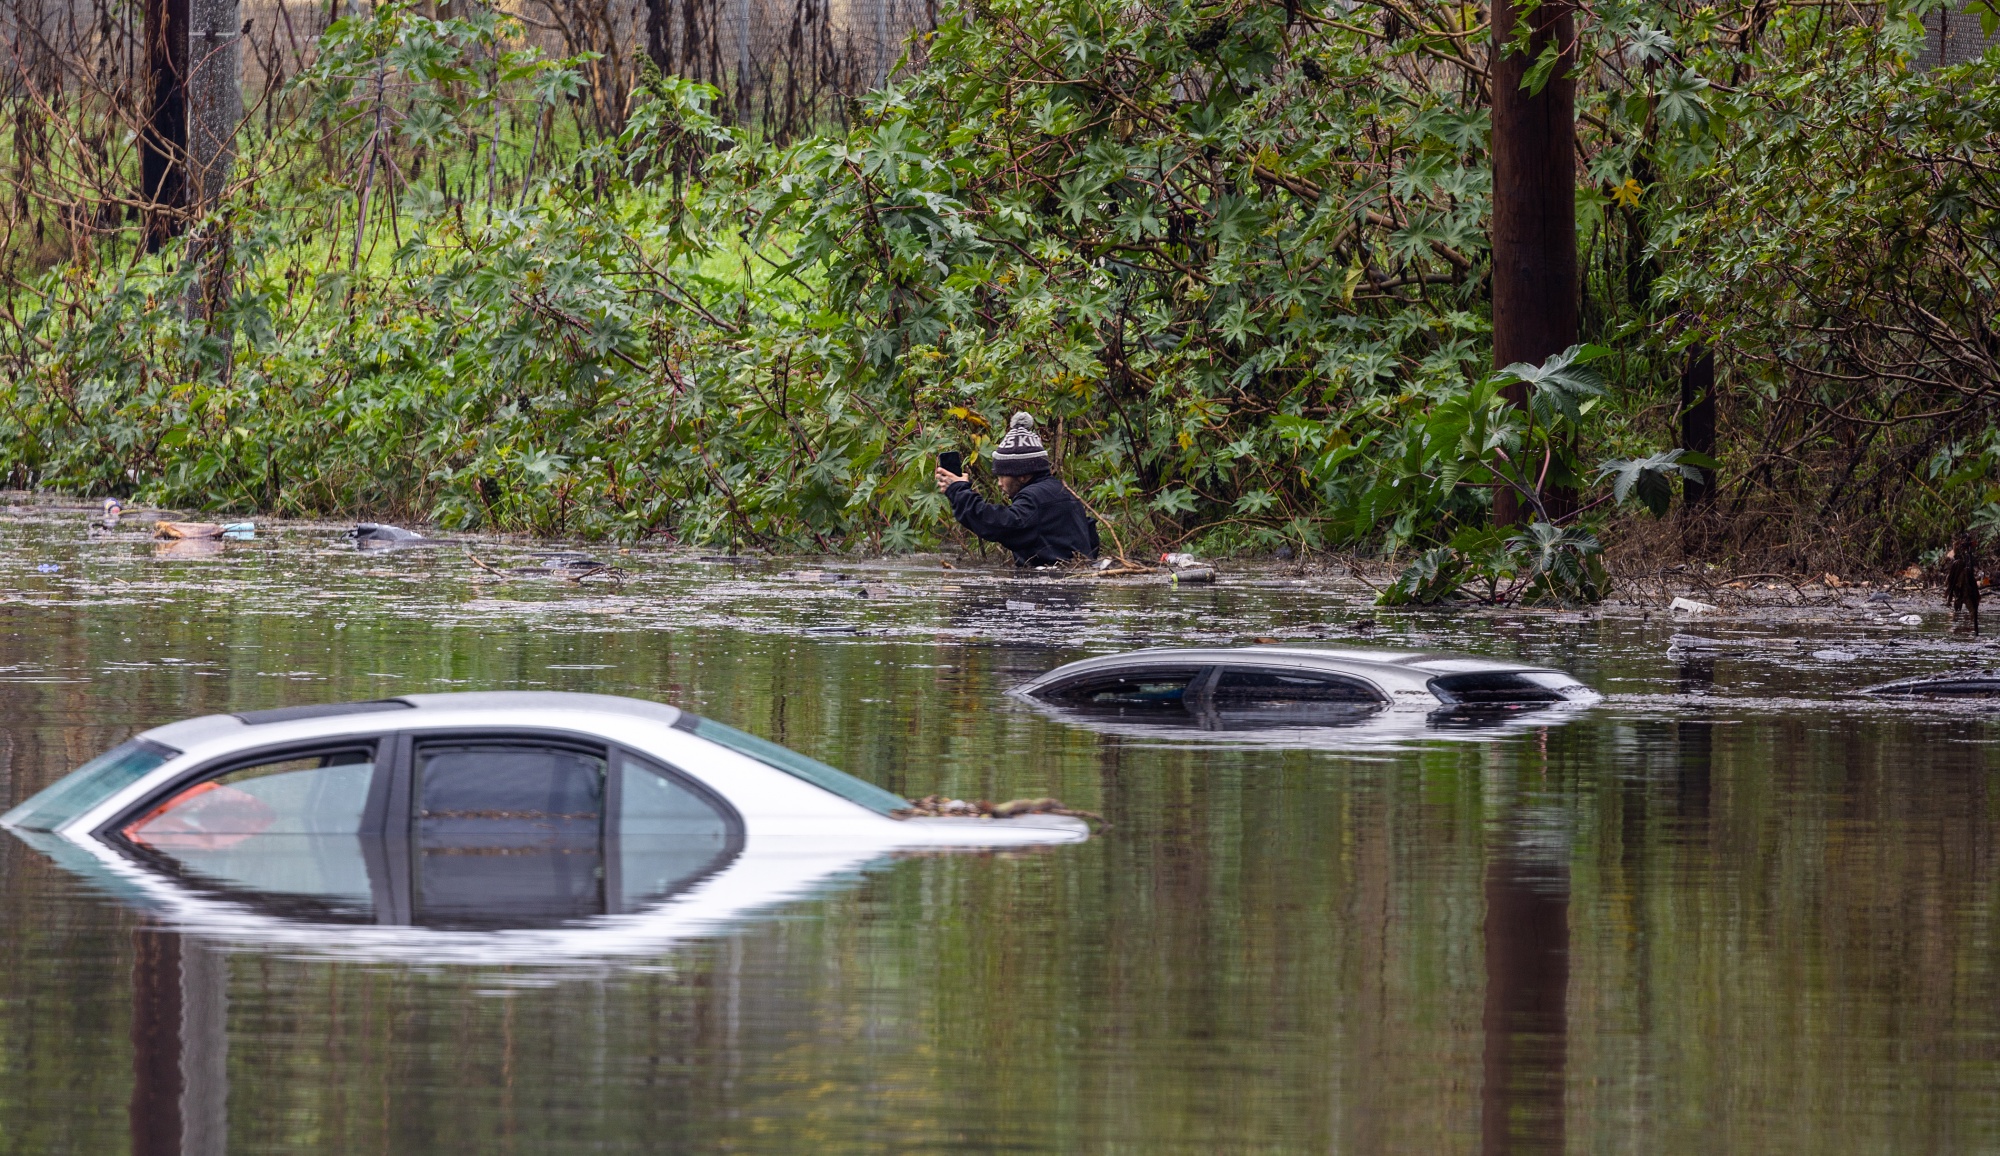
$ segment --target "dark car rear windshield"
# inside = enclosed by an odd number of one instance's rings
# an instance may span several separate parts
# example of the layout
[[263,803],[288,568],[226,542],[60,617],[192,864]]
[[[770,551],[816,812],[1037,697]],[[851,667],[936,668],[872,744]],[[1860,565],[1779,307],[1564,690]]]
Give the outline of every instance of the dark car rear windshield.
[[0,823],[32,830],[52,830],[113,795],[180,753],[170,747],[136,738],[91,760],[1,817]]
[[1429,687],[1442,702],[1455,705],[1496,705],[1563,702],[1567,697],[1553,685],[1560,676],[1510,672],[1473,672],[1439,676],[1429,681]]
[[703,738],[817,786],[851,802],[884,815],[911,806],[908,800],[821,762],[769,741],[710,720],[683,713],[677,726]]

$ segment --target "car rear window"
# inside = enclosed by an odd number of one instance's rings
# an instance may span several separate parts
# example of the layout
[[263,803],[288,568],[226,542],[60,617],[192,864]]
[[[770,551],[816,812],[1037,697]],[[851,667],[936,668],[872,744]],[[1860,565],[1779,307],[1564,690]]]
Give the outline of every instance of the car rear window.
[[0,823],[32,830],[53,830],[133,783],[182,752],[148,740],[133,739],[91,760],[1,817]]
[[908,800],[821,762],[769,741],[714,721],[683,713],[676,726],[773,768],[785,772],[863,807],[884,815],[911,806]]
[[1442,702],[1454,705],[1498,705],[1563,702],[1567,697],[1559,688],[1571,682],[1566,676],[1550,672],[1474,672],[1439,676],[1429,681],[1429,687]]

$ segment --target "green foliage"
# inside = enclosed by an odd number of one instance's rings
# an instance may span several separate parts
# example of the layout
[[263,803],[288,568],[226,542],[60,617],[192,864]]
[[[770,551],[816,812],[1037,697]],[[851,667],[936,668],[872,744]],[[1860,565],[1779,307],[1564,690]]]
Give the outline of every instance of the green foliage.
[[1468,598],[1490,604],[1513,602],[1575,606],[1601,602],[1610,584],[1601,560],[1602,547],[1593,535],[1579,527],[1533,522],[1511,536],[1498,529],[1462,529],[1449,544],[1421,552],[1377,598],[1378,606],[1432,606]]
[[[1587,600],[1605,586],[1594,534],[1604,514],[1632,498],[1658,516],[1699,468],[1802,502],[1909,488],[1907,526],[2000,500],[1989,403],[2000,362],[1981,326],[1991,317],[2000,90],[1984,64],[1929,78],[1904,67],[1915,34],[1902,13],[1859,25],[1787,8],[1748,37],[1745,12],[1617,3],[1583,21],[1580,224],[1587,341],[1542,362],[1490,371],[1486,55],[1474,10],[1438,3],[1399,7],[1393,21],[1335,5],[1184,7],[984,0],[943,9],[921,66],[858,104],[844,129],[782,146],[715,120],[708,88],[652,75],[609,137],[561,136],[557,113],[589,99],[589,59],[546,60],[492,9],[438,21],[401,2],[337,20],[284,99],[296,115],[245,141],[243,185],[216,215],[234,270],[218,312],[189,315],[198,269],[184,251],[62,264],[12,291],[0,364],[0,465],[16,482],[213,509],[413,514],[445,525],[806,548],[921,549],[953,531],[929,470],[941,448],[983,458],[1014,409],[1036,412],[1073,487],[1132,545],[1150,538],[1222,549],[1347,548],[1418,556],[1397,597]],[[1678,367],[1696,342],[1723,349],[1731,442],[1720,463],[1677,451]],[[1534,523],[1513,540],[1483,530],[1496,492],[1510,491]]]
[[1676,479],[1703,480],[1703,469],[1714,469],[1717,463],[1709,456],[1681,449],[1673,449],[1644,458],[1608,460],[1600,464],[1599,478],[1610,477],[1613,483],[1613,501],[1621,503],[1634,496],[1656,517],[1665,517],[1672,497],[1672,482]]

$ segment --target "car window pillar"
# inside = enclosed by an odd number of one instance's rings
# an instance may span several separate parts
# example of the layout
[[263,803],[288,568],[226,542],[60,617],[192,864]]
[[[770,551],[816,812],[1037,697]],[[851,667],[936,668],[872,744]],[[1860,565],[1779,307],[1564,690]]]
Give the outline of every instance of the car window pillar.
[[411,923],[413,914],[411,856],[413,752],[414,740],[408,732],[383,736],[378,747],[378,770],[369,810],[364,816],[364,854],[373,896],[377,924],[403,927]]

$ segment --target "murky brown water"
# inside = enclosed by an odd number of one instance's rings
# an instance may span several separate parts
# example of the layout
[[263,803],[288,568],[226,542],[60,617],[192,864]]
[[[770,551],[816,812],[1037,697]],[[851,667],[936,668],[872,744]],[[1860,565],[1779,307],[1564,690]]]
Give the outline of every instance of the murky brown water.
[[[0,524],[0,800],[10,804],[137,729],[201,712],[444,689],[551,687],[661,698],[788,744],[907,795],[1058,796],[1116,824],[1092,843],[1031,854],[929,856],[879,863],[712,936],[636,957],[486,966],[337,959],[296,944],[221,943],[177,932],[0,835],[0,1150],[23,1153],[840,1151],[1397,1152],[1958,1152],[2000,1147],[2000,888],[1992,722],[1981,712],[1860,704],[1836,692],[1896,675],[1985,663],[1985,649],[1947,637],[1933,607],[1921,628],[1872,623],[1864,607],[1702,629],[1730,650],[1669,649],[1676,626],[1658,616],[1372,614],[1352,591],[1280,582],[1179,590],[1013,582],[1001,574],[851,566],[872,590],[639,551],[622,586],[494,579],[450,548],[361,557],[329,531],[293,529],[207,557],[157,559],[139,533],[87,534],[82,513],[20,512]],[[1132,644],[1305,635],[1533,657],[1563,665],[1613,697],[1573,724],[1305,749],[1231,741],[1167,742],[1078,730],[1001,696],[1004,688],[1070,657]],[[480,546],[489,563],[523,565],[523,551]]]

